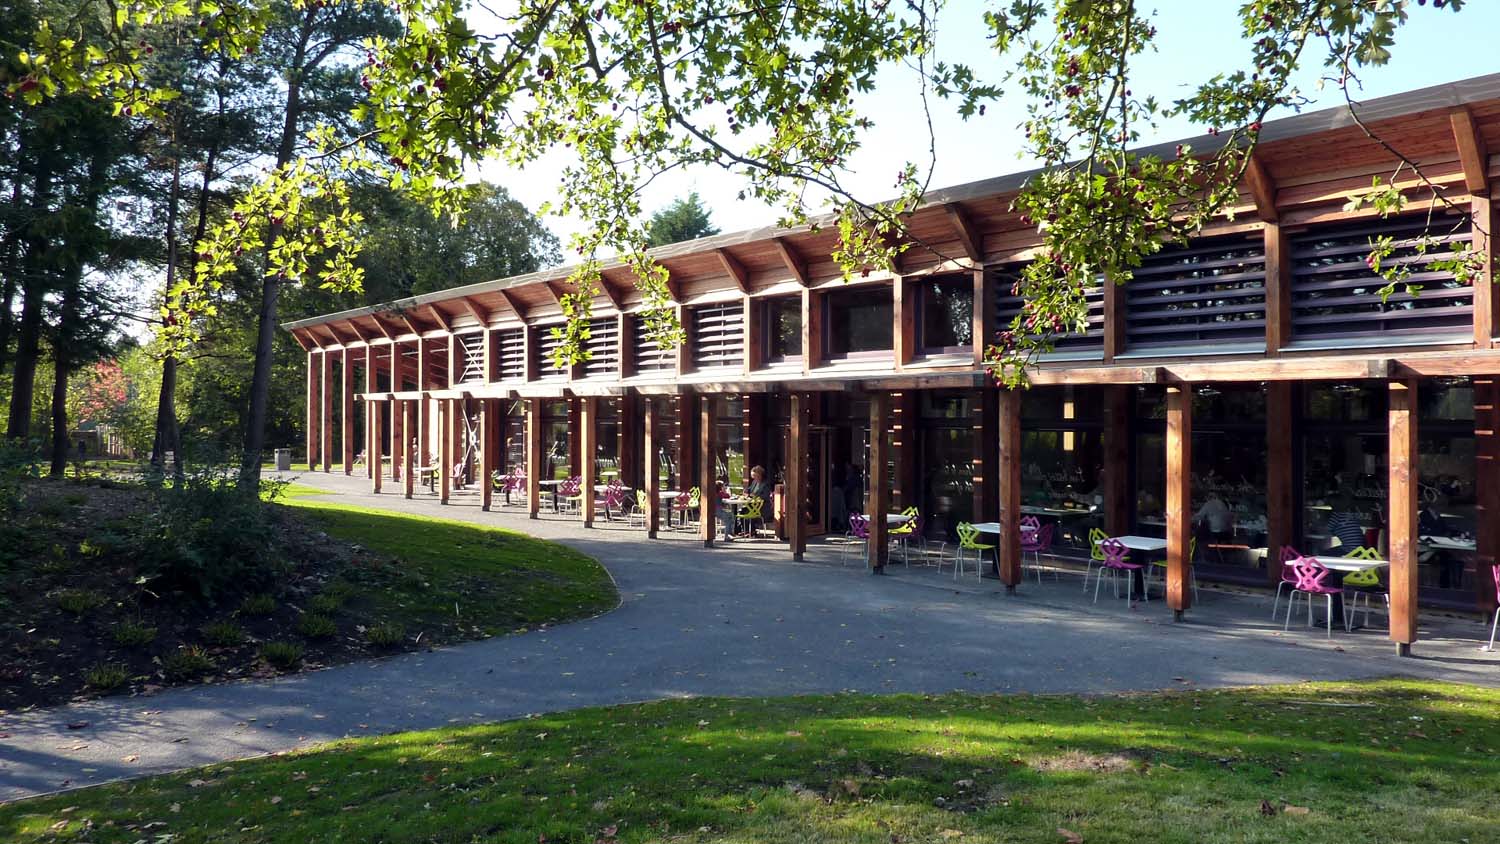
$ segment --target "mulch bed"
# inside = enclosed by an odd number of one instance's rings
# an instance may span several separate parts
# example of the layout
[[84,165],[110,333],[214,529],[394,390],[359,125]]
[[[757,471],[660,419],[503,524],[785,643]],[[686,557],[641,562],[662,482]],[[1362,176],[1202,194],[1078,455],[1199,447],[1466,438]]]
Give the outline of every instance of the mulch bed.
[[[274,527],[292,570],[275,588],[275,608],[267,615],[241,612],[247,594],[227,594],[210,603],[177,595],[159,595],[140,582],[136,567],[90,550],[100,537],[128,533],[131,517],[148,505],[146,490],[116,484],[42,480],[29,482],[21,513],[0,523],[0,714],[112,694],[148,694],[167,686],[282,674],[258,655],[264,642],[292,642],[304,648],[301,664],[288,670],[306,670],[419,647],[408,639],[390,647],[372,645],[363,638],[366,625],[376,621],[360,594],[375,580],[400,578],[397,563],[353,544],[332,539],[287,508],[273,507]],[[332,581],[347,584],[354,577],[360,581],[345,604],[327,614],[338,626],[334,635],[309,637],[297,630],[310,602]],[[92,689],[84,675],[97,665],[122,667],[127,680],[111,689]],[[205,625],[229,621],[244,630],[244,641],[236,645],[215,644],[202,632]],[[156,629],[150,643],[127,645],[115,641],[120,625],[134,622]],[[208,658],[203,671],[173,674],[174,658],[185,646]],[[69,594],[98,603],[80,611],[77,603],[65,609]],[[420,647],[440,643],[427,638]]]

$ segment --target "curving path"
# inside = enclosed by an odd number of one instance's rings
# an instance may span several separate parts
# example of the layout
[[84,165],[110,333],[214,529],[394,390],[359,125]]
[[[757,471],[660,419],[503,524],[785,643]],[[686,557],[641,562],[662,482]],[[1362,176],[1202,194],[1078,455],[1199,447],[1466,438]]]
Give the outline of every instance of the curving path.
[[1469,620],[1426,619],[1417,659],[1398,659],[1378,630],[1336,636],[1331,642],[1297,627],[1286,637],[1269,625],[1266,599],[1204,590],[1204,605],[1180,625],[1155,601],[1132,611],[1116,601],[1085,602],[1076,576],[1039,586],[1029,581],[1016,595],[916,569],[880,579],[838,564],[835,550],[813,548],[809,564],[792,564],[780,544],[741,542],[707,551],[683,534],[652,543],[618,524],[587,532],[571,519],[530,521],[513,510],[484,514],[471,497],[442,508],[433,500],[370,495],[365,479],[312,473],[299,481],[335,490],[357,503],[510,527],[565,542],[603,561],[619,583],[623,604],[603,616],[550,629],[274,680],[171,690],[148,697],[110,699],[0,718],[0,802],[62,789],[307,746],[342,737],[503,719],[577,707],[693,695],[783,695],[837,692],[936,692],[949,691],[1100,692],[1205,685],[1221,686],[1401,674],[1500,684],[1500,660],[1475,648],[1481,625]]

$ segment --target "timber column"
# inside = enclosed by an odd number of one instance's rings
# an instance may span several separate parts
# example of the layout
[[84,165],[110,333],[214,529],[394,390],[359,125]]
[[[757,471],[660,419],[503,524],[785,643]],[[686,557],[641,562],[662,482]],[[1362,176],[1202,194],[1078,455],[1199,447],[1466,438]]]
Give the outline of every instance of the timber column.
[[650,395],[642,398],[644,406],[644,430],[643,434],[644,462],[644,476],[641,481],[641,485],[645,492],[645,525],[647,537],[653,539],[657,538],[660,518],[659,477],[659,451],[661,443],[657,442],[656,427],[657,421],[656,402]]
[[344,474],[352,476],[355,453],[354,430],[354,366],[353,351],[347,348],[341,354],[341,437],[342,463]]
[[597,419],[597,397],[587,396],[576,400],[580,412],[578,434],[580,467],[581,486],[579,491],[582,496],[581,516],[584,527],[589,528],[593,527],[596,515],[595,488],[596,483]]
[[440,399],[438,403],[439,419],[438,425],[439,447],[439,463],[435,470],[438,475],[439,499],[441,504],[449,503],[452,471],[455,464],[454,444],[454,401],[447,399]]
[[498,400],[491,398],[480,398],[479,402],[480,424],[479,465],[477,482],[480,486],[482,511],[491,511],[493,496],[493,475],[497,468],[498,438]]
[[329,353],[325,351],[321,359],[321,400],[320,429],[321,441],[320,454],[322,470],[326,473],[331,471],[332,455],[332,361]]
[[[415,440],[408,436],[398,443],[399,450],[404,452],[407,469],[401,476],[405,498],[412,499],[416,473],[409,468],[414,465],[415,453]],[[403,426],[406,430],[410,430],[414,424],[416,409],[412,400],[403,400],[391,407],[394,420],[398,403]],[[396,460],[394,452],[391,459]]]
[[783,508],[783,528],[788,540],[793,561],[802,561],[806,550],[806,529],[803,506],[806,495],[805,489],[806,477],[805,455],[807,431],[806,395],[794,392],[790,396],[790,410]]
[[881,392],[870,393],[869,402],[870,411],[869,432],[869,467],[867,478],[870,492],[866,512],[868,519],[868,560],[873,574],[884,575],[889,555],[887,513],[889,509],[890,493],[887,483],[886,429],[888,421],[889,394]]
[[542,400],[538,398],[527,399],[526,438],[526,464],[527,504],[529,519],[539,519],[540,501],[540,484],[543,462],[542,431]]
[[1191,572],[1191,470],[1192,386],[1187,383],[1167,386],[1166,477],[1165,511],[1167,548],[1166,595],[1168,604],[1174,612],[1174,620],[1180,621],[1191,604],[1191,594],[1188,583]]
[[1267,384],[1267,548],[1265,577],[1268,585],[1280,583],[1282,572],[1280,549],[1284,546],[1295,545],[1294,539],[1293,472],[1293,454],[1292,435],[1294,416],[1293,383],[1273,380]]
[[[365,414],[364,433],[367,477],[373,478],[373,473],[382,467],[378,451],[378,441],[374,434],[371,420],[374,410],[368,395],[375,392],[377,384],[377,366],[375,348],[368,344],[365,349],[365,365],[364,380],[366,399],[363,404]],[[393,405],[393,429],[396,424],[395,415],[395,405]]]
[[[382,408],[381,403],[377,401],[366,401],[373,440],[377,449],[379,448],[381,432]],[[378,466],[371,476],[372,492],[377,493],[382,492],[383,475]],[[375,458],[378,459],[378,452]]]
[[[398,414],[394,404],[392,408],[391,431],[392,446],[391,453],[391,474],[393,481],[401,478],[409,451],[408,442],[411,438],[411,423],[404,412]],[[405,390],[405,361],[398,343],[393,342],[388,346],[391,362],[390,389],[394,394]]]
[[319,439],[318,424],[319,419],[318,406],[318,376],[320,364],[319,358],[325,353],[320,350],[307,352],[307,388],[305,442],[305,451],[309,472],[316,468]]
[[997,415],[999,432],[997,486],[999,536],[997,540],[996,555],[999,569],[998,576],[1009,592],[1014,592],[1022,578],[1022,562],[1020,541],[1021,469],[1021,394],[1015,389],[1000,389],[998,393]]
[[1418,380],[1402,379],[1389,382],[1388,438],[1389,496],[1388,528],[1389,536],[1389,637],[1396,643],[1398,655],[1408,656],[1417,636],[1417,569],[1418,481],[1419,477],[1417,444],[1418,430]]
[[712,547],[718,511],[721,502],[717,493],[713,444],[712,398],[708,396],[684,397],[689,403],[696,401],[698,408],[698,442],[697,457],[698,461],[701,511],[700,520],[700,534],[704,547]]

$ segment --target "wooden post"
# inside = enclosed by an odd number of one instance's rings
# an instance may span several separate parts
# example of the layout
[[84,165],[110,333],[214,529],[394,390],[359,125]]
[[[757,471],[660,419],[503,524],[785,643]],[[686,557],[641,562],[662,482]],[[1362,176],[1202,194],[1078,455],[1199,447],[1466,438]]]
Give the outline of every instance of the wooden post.
[[539,518],[541,497],[540,492],[540,483],[543,466],[543,441],[542,399],[530,397],[527,401],[526,437],[526,462],[527,504],[529,517],[533,519]]
[[[415,439],[406,436],[399,444],[399,450],[404,453],[406,470],[402,475],[402,480],[405,498],[410,500],[413,496],[416,472],[411,470],[415,463]],[[409,400],[405,400],[400,403],[403,428],[409,431],[415,423],[416,409],[413,402]],[[393,417],[395,406],[393,404]]]
[[1477,552],[1475,576],[1476,608],[1487,616],[1494,612],[1497,598],[1493,570],[1500,556],[1500,379],[1495,376],[1477,376],[1473,378],[1476,446],[1476,548]]
[[479,467],[476,479],[481,491],[481,507],[483,511],[491,511],[493,500],[493,475],[497,466],[496,460],[497,454],[498,400],[491,398],[480,398],[479,403],[480,425],[479,458]]
[[1018,390],[1002,389],[998,392],[998,505],[1000,530],[996,552],[999,563],[999,576],[1009,592],[1014,592],[1022,578],[1022,564],[1020,540],[1021,494],[1021,396]]
[[693,312],[679,305],[675,308],[683,333],[680,335],[682,339],[677,348],[676,371],[679,377],[690,373],[694,370],[693,361],[695,327],[693,323]]
[[868,478],[869,492],[866,513],[869,519],[868,532],[869,537],[868,560],[874,574],[883,574],[889,556],[887,515],[890,501],[886,467],[887,455],[885,431],[888,423],[889,394],[882,392],[874,392],[869,395],[870,418],[869,423],[869,461]]
[[801,332],[804,375],[822,365],[823,316],[820,297],[810,289],[805,287],[802,291],[802,328]]
[[356,448],[354,438],[354,351],[346,348],[341,354],[341,435],[342,463],[344,474],[352,476]]
[[427,468],[430,463],[430,402],[427,396],[429,385],[429,360],[426,341],[419,337],[416,346],[417,351],[416,374],[416,389],[421,394],[421,398],[417,416],[417,463],[412,465]]
[[994,300],[993,282],[990,275],[982,267],[972,271],[973,291],[973,329],[972,338],[974,367],[983,367],[987,345],[997,339],[1000,328],[995,322],[992,311]]
[[307,385],[305,449],[309,471],[315,470],[317,463],[319,437],[318,426],[319,417],[318,408],[318,374],[320,370],[320,359],[324,352],[320,351],[309,351],[307,355]]
[[1267,441],[1267,541],[1265,575],[1268,585],[1275,585],[1281,580],[1280,548],[1288,545],[1297,546],[1294,536],[1295,515],[1293,501],[1294,474],[1293,469],[1293,383],[1284,381],[1272,381],[1267,384],[1266,431]]
[[976,392],[976,400],[971,410],[971,439],[973,454],[971,459],[973,492],[973,513],[975,521],[989,521],[998,519],[998,499],[996,487],[999,482],[997,468],[999,461],[997,443],[990,433],[998,429],[998,390],[982,389]]
[[[394,481],[401,478],[409,450],[409,442],[411,438],[410,423],[404,412],[397,414],[393,406],[391,439],[393,443],[391,454],[391,476]],[[403,391],[405,382],[405,362],[399,344],[392,342],[388,348],[391,361],[390,389],[393,393]]]
[[1126,350],[1126,290],[1112,278],[1106,278],[1102,280],[1103,290],[1103,363],[1110,363]]
[[438,399],[438,408],[439,461],[435,470],[438,476],[439,500],[441,504],[448,504],[450,496],[450,480],[455,463],[454,422],[454,401],[446,399]]
[[712,547],[715,530],[717,511],[720,501],[716,493],[714,446],[713,404],[711,396],[697,396],[698,414],[698,442],[697,455],[700,492],[700,536],[705,547]]
[[[365,418],[364,431],[367,477],[373,478],[374,472],[383,467],[377,448],[378,440],[374,435],[371,420],[373,404],[367,399],[363,404]],[[365,364],[364,391],[367,395],[376,392],[378,380],[378,370],[377,357],[373,346],[367,345],[365,349]],[[392,427],[397,424],[393,414]],[[392,458],[394,467],[396,458],[393,453]]]
[[[767,434],[765,419],[768,396],[764,394],[747,394],[742,396],[742,432],[745,451],[747,478],[749,469],[757,465],[765,466],[767,462],[766,440]],[[765,505],[769,516],[770,501],[766,501]]]
[[1498,259],[1494,225],[1500,221],[1500,215],[1495,214],[1495,201],[1489,196],[1476,196],[1472,197],[1471,213],[1472,217],[1471,225],[1473,240],[1472,247],[1483,260],[1483,270],[1474,280],[1472,287],[1474,296],[1473,300],[1474,340],[1477,348],[1489,349],[1500,326],[1500,292],[1495,289],[1496,278],[1495,263]]
[[742,372],[747,375],[763,367],[765,354],[764,345],[765,330],[762,317],[763,309],[760,302],[746,295],[742,300],[743,308],[743,349]]
[[783,517],[785,530],[793,560],[802,561],[806,550],[806,528],[804,514],[806,467],[807,430],[806,397],[804,393],[794,392],[790,394],[790,413],[786,461],[785,496]]
[[593,527],[595,516],[596,457],[598,436],[597,423],[597,398],[590,396],[577,399],[580,415],[577,429],[580,435],[576,438],[580,443],[581,469],[578,473],[581,477],[580,493],[582,494],[582,520],[585,528]]
[[580,409],[581,399],[576,396],[567,400],[568,425],[569,429],[568,442],[570,475],[574,477],[581,477],[580,466],[583,460],[581,444]]
[[1130,489],[1130,456],[1132,425],[1131,401],[1134,388],[1124,385],[1105,386],[1105,426],[1103,432],[1103,458],[1104,530],[1111,535],[1121,535],[1130,533],[1131,494]]
[[895,371],[900,372],[913,361],[916,351],[917,334],[915,324],[917,318],[913,293],[916,286],[904,277],[896,274],[892,280],[892,308],[893,366]]
[[1168,605],[1174,612],[1174,620],[1180,621],[1191,604],[1191,593],[1189,589],[1191,530],[1191,468],[1192,386],[1188,384],[1175,384],[1167,386],[1166,478],[1166,498],[1165,507],[1167,550],[1166,588]]
[[617,451],[620,483],[631,489],[637,489],[643,486],[640,476],[640,466],[641,460],[638,448],[641,438],[640,430],[641,418],[640,397],[635,392],[629,392],[619,398],[618,404],[617,427],[618,434]]
[[644,452],[644,473],[640,485],[645,491],[645,523],[647,537],[653,539],[657,537],[660,519],[659,452],[661,445],[658,441],[656,432],[657,420],[656,401],[649,396],[643,398],[644,414],[643,448]]
[[1402,379],[1389,382],[1388,471],[1389,592],[1390,596],[1389,636],[1397,645],[1398,655],[1407,656],[1417,636],[1418,546],[1417,538],[1419,479],[1417,443],[1418,431],[1418,379]]
[[1266,222],[1264,226],[1266,313],[1265,333],[1267,357],[1278,357],[1281,350],[1292,341],[1290,243],[1280,222]]
[[321,465],[324,472],[331,472],[332,450],[332,362],[330,354],[325,351],[322,356],[320,369],[321,375],[320,448]]
[[[373,438],[377,446],[380,442],[383,413],[382,402],[366,402],[370,410],[370,417],[373,433]],[[378,468],[371,474],[372,493],[382,493],[383,474]]]

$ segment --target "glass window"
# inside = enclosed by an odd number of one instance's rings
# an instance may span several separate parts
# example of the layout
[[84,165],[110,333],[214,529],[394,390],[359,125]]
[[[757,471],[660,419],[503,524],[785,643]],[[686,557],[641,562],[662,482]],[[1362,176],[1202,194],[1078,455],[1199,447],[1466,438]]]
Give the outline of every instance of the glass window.
[[1386,388],[1382,385],[1373,385],[1366,382],[1351,381],[1328,384],[1324,383],[1310,385],[1305,391],[1305,412],[1307,420],[1319,422],[1377,422],[1383,424],[1386,410]]
[[958,279],[951,278],[928,281],[918,284],[918,308],[920,332],[917,345],[925,352],[952,352],[972,349],[973,329],[973,282],[966,278]]
[[1041,387],[1030,389],[1023,394],[1021,411],[1023,420],[1039,423],[1044,426],[1073,421],[1099,423],[1103,418],[1104,394],[1102,388],[1065,386],[1061,387]]
[[766,332],[765,343],[766,361],[772,363],[802,358],[802,303],[800,297],[778,297],[762,300],[763,320]]
[[890,285],[862,285],[856,288],[838,290],[825,294],[826,315],[824,344],[828,359],[838,359],[868,353],[889,352],[893,347],[893,334],[892,330],[893,308]]
[[1022,513],[1054,525],[1054,547],[1058,552],[1069,551],[1077,555],[1087,555],[1089,551],[1088,530],[1103,526],[1103,433],[1098,430],[1033,430],[1023,430],[1021,441]]
[[922,466],[919,488],[922,492],[922,512],[930,522],[923,530],[928,536],[941,537],[956,541],[956,527],[959,522],[973,522],[974,431],[968,427],[934,427],[920,430]]

